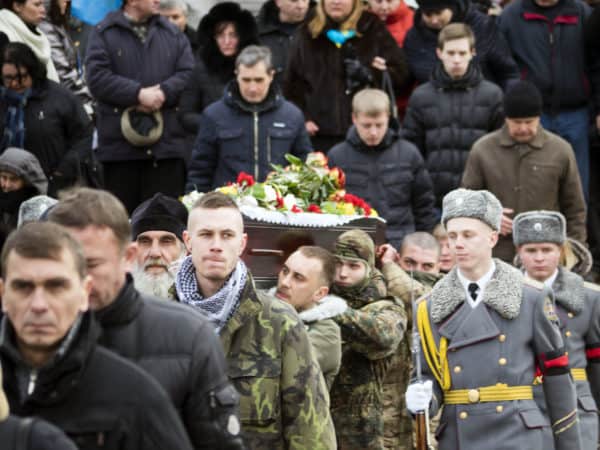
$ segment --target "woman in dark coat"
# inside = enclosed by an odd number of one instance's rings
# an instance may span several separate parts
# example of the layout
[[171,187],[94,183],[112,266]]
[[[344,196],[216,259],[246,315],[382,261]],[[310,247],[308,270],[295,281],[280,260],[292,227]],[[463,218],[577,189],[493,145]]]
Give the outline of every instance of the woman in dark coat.
[[254,18],[250,12],[241,8],[237,3],[229,2],[224,2],[214,6],[199,24],[198,33],[198,42],[201,47],[195,67],[180,100],[179,119],[184,129],[195,137],[198,131],[201,114],[205,107],[218,100],[223,96],[225,86],[234,76],[234,70],[235,60],[240,51],[247,46],[258,44],[258,35],[257,26]]
[[2,86],[0,86],[0,152],[9,147],[25,148],[36,156],[49,182],[48,194],[53,196],[58,190],[75,184],[81,175],[79,165],[80,155],[87,155],[91,149],[92,127],[87,115],[80,101],[66,88],[46,78],[46,69],[28,46],[24,44],[10,42],[5,48],[0,58],[0,65],[2,69]]
[[371,86],[381,88],[383,71],[388,71],[396,90],[401,88],[407,79],[408,73],[403,53],[380,18],[364,10],[363,0],[322,0],[315,8],[312,18],[302,25],[290,52],[284,83],[284,95],[301,109],[305,115],[307,132],[312,136],[314,148],[321,151],[326,151],[335,144],[344,140],[346,132],[351,124],[351,97],[360,89]]

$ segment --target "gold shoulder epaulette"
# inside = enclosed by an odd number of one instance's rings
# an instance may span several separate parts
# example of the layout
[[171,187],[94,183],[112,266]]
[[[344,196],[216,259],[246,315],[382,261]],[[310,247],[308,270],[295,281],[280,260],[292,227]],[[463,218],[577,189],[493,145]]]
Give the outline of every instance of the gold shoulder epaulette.
[[545,289],[545,285],[543,283],[536,280],[534,280],[528,277],[524,277],[524,284],[530,286],[539,290],[543,290]]
[[592,290],[596,292],[600,292],[600,285],[594,283],[588,282],[584,282],[584,287],[588,289]]

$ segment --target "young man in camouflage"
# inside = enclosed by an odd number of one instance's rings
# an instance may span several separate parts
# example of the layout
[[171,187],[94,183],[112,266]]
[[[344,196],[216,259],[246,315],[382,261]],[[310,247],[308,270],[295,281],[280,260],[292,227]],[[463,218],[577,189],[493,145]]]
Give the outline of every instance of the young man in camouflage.
[[[571,369],[577,392],[579,424],[583,449],[595,449],[598,441],[598,420],[597,407],[593,394],[597,396],[600,391],[600,286],[585,282],[583,278],[558,265],[566,236],[566,221],[562,213],[547,211],[530,211],[516,216],[513,222],[512,236],[526,276],[545,284],[553,293],[556,312],[560,321],[560,330],[568,352]],[[542,394],[540,404],[545,413],[545,404]],[[541,390],[539,386],[536,391],[541,394]]]
[[191,255],[184,259],[176,278],[176,289],[179,300],[203,311],[213,324],[220,337],[227,360],[229,377],[240,395],[240,415],[243,437],[249,450],[273,450],[302,449],[327,450],[335,448],[335,436],[330,415],[327,389],[303,324],[292,307],[278,300],[257,295],[250,273],[240,258],[247,241],[241,213],[232,199],[218,192],[210,192],[199,199],[190,211],[187,230],[183,236]]
[[[542,284],[525,278],[518,270],[497,259],[492,259],[492,250],[497,242],[502,216],[502,206],[496,197],[487,191],[458,189],[446,195],[443,201],[442,223],[446,226],[452,252],[456,255],[456,267],[440,281],[417,307],[415,315],[420,332],[422,380],[416,380],[407,388],[406,406],[413,414],[428,409],[432,416],[444,405],[436,435],[440,450],[476,450],[544,449],[543,427],[551,427],[556,450],[581,450],[574,385],[569,372],[569,358],[558,328],[558,320],[551,301],[546,295]],[[551,423],[544,417],[533,398],[532,383],[536,373],[536,365],[544,376],[543,385]]]
[[338,449],[379,450],[383,448],[383,380],[392,358],[406,330],[406,315],[401,302],[393,297],[387,296],[384,278],[375,267],[375,251],[372,239],[363,230],[351,230],[340,235],[335,244],[334,254],[337,260],[336,275],[332,292],[348,301],[348,310],[334,318],[340,326],[342,334],[342,366],[331,390],[331,410],[338,437]]

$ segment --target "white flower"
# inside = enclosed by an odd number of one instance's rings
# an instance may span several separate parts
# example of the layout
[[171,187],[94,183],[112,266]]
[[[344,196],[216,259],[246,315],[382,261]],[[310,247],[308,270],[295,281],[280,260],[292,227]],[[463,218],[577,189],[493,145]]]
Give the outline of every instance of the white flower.
[[258,206],[258,201],[256,198],[249,195],[245,195],[240,198],[239,199],[238,205],[243,206]]
[[288,194],[284,197],[283,201],[285,209],[290,210],[297,204],[297,200],[293,194]]
[[268,203],[275,202],[277,198],[277,193],[275,189],[271,186],[266,184],[263,185],[265,197],[264,201]]
[[190,210],[197,200],[202,197],[205,193],[201,193],[194,190],[181,198],[181,201],[188,210]]

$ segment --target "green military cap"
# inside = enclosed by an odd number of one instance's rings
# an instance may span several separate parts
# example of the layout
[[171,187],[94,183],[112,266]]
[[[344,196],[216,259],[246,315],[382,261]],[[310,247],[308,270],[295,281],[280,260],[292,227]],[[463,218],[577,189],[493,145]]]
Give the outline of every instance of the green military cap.
[[343,233],[338,237],[334,245],[334,249],[333,253],[337,258],[355,260],[364,262],[370,267],[374,267],[375,263],[375,248],[374,243],[370,236],[364,231],[359,229],[355,229]]

